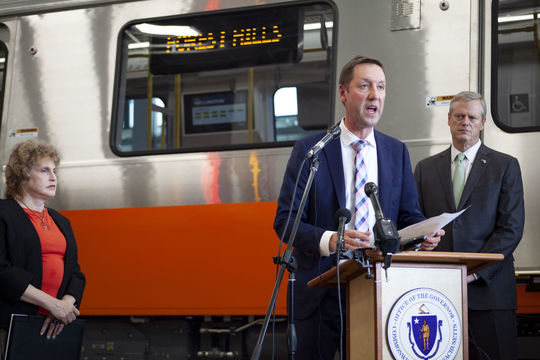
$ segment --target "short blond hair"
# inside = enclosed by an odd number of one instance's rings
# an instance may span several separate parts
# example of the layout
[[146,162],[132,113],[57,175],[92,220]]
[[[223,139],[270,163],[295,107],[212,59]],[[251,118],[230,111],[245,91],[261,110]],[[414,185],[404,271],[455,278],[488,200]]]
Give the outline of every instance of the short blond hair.
[[450,103],[449,108],[449,114],[452,114],[453,108],[455,103],[461,101],[469,102],[477,100],[480,101],[482,109],[482,121],[486,116],[486,103],[484,97],[480,94],[476,92],[470,91],[462,91],[453,97]]
[[17,144],[13,149],[5,169],[6,184],[5,197],[8,198],[20,199],[23,195],[23,189],[22,184],[29,179],[30,170],[42,159],[51,159],[57,167],[60,162],[60,157],[57,150],[51,145],[40,140],[31,139]]

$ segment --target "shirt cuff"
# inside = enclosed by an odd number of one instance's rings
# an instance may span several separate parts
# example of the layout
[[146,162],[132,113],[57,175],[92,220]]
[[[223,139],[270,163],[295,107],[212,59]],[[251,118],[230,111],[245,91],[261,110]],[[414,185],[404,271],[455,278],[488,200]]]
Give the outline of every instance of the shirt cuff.
[[330,237],[336,232],[330,231],[325,231],[321,237],[319,245],[319,249],[321,256],[327,256],[327,257],[331,255],[329,247]]

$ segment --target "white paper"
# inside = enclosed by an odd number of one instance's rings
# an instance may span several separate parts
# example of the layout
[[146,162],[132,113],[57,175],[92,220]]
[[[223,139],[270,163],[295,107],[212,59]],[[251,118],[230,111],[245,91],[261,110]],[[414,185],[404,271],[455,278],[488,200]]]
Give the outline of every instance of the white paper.
[[412,240],[410,239],[426,236],[433,236],[437,231],[441,229],[463,213],[465,211],[469,208],[468,207],[456,213],[443,213],[438,216],[432,217],[423,221],[409,226],[399,231],[398,232],[401,238],[401,242],[406,242]]

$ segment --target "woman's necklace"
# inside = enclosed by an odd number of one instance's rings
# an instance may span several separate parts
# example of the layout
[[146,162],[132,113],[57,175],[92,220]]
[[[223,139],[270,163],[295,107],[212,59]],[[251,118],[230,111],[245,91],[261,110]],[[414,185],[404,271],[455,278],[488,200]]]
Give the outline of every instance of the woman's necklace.
[[41,227],[45,230],[49,230],[49,227],[45,219],[46,213],[45,208],[43,209],[43,213],[42,217],[38,212],[32,209],[21,200],[21,203],[29,210],[39,219],[41,223]]

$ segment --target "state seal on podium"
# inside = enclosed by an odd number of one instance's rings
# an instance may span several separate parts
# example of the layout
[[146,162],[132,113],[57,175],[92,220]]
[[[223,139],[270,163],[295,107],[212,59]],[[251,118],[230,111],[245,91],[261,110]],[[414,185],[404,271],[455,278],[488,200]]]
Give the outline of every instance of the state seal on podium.
[[443,294],[435,289],[427,288],[416,288],[401,295],[392,307],[388,317],[386,332],[388,346],[395,359],[419,359],[423,360],[436,359],[450,360],[455,358],[459,351],[461,345],[462,331],[461,320],[454,304]]

